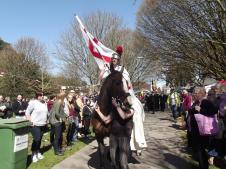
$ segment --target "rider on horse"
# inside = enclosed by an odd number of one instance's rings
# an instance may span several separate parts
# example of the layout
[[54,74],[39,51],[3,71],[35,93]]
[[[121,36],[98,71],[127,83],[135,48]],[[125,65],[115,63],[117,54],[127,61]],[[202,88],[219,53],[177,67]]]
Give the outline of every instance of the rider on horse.
[[101,71],[99,78],[100,80],[104,79],[114,70],[121,72],[122,72],[123,77],[126,82],[127,85],[125,87],[127,91],[132,97],[134,109],[135,111],[133,119],[134,124],[134,128],[132,132],[130,143],[130,146],[132,151],[136,151],[139,156],[141,154],[141,150],[147,147],[147,146],[144,134],[143,123],[145,116],[143,106],[139,100],[136,97],[133,90],[132,85],[129,74],[126,69],[122,66],[120,65],[120,61],[123,51],[123,50],[122,46],[117,46],[116,51],[118,53],[113,53],[112,59],[110,64],[110,68],[109,66],[105,64],[105,68]]
[[116,51],[116,53],[113,53],[112,56],[110,66],[110,68],[108,64],[105,64],[104,69],[100,71],[99,79],[102,80],[104,79],[114,70],[121,72],[122,72],[123,77],[127,82],[127,86],[128,84],[129,89],[132,89],[132,84],[130,80],[130,77],[128,71],[124,68],[125,67],[120,65],[120,61],[123,50],[122,46],[117,46]]

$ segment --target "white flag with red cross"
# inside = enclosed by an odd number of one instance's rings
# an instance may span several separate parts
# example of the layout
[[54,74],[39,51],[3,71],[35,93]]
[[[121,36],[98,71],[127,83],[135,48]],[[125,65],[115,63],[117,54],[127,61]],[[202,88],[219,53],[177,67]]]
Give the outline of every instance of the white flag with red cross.
[[89,50],[93,56],[95,60],[98,65],[99,69],[104,69],[104,64],[109,63],[111,60],[112,54],[116,52],[111,49],[110,49],[105,46],[99,41],[93,35],[89,33],[82,23],[78,16],[76,14],[76,18],[78,22],[87,46]]

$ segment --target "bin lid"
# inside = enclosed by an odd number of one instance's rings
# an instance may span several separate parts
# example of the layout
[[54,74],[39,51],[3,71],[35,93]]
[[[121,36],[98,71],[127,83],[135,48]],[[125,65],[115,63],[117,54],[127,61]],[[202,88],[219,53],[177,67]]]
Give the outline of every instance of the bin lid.
[[2,128],[6,128],[15,129],[22,128],[27,126],[31,126],[32,123],[30,121],[23,119],[9,118],[11,119],[0,119],[0,129]]

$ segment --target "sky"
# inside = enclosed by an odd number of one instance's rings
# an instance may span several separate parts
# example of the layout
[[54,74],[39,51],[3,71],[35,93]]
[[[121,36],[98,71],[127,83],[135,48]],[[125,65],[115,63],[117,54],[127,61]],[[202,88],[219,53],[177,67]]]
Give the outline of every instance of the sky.
[[50,53],[53,53],[54,48],[57,42],[60,38],[60,35],[69,28],[75,14],[81,17],[80,18],[98,10],[108,12],[112,12],[119,16],[123,18],[124,24],[130,28],[134,30],[136,21],[136,13],[140,5],[142,0],[1,0],[0,9],[0,17],[1,21],[0,32],[0,36],[3,40],[12,44],[16,42],[19,38],[24,37],[31,37],[36,39],[45,44]]
[[[98,11],[110,12],[115,14],[123,19],[125,25],[131,29],[135,29],[136,23],[136,13],[139,8],[141,4],[142,0],[1,0],[0,7],[0,38],[9,43],[13,44],[19,39],[23,37],[31,37],[36,39],[45,44],[48,53],[54,63],[56,64],[60,63],[55,59],[55,47],[62,33],[68,29],[73,20],[74,15],[76,14],[81,18],[88,15],[93,12]],[[53,74],[57,74],[58,70],[57,68],[51,71]]]

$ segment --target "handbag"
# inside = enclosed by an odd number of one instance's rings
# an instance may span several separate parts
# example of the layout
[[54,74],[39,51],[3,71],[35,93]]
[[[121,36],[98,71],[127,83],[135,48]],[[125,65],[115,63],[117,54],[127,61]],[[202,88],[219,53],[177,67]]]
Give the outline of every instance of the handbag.
[[217,119],[217,115],[211,116],[207,116],[200,114],[196,114],[194,115],[196,120],[196,121],[198,125],[199,133],[201,136],[216,135],[219,131],[218,121]]

